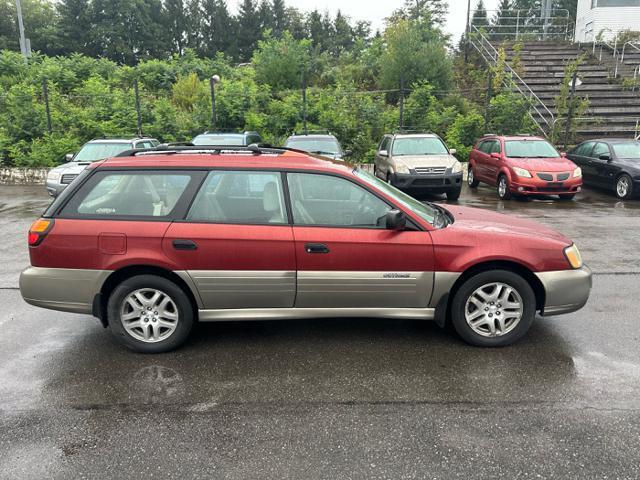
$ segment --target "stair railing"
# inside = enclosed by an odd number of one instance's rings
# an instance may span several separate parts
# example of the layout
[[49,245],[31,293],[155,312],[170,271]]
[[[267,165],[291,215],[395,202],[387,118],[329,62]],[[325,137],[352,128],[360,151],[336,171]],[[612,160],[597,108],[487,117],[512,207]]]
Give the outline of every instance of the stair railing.
[[[544,103],[533,91],[511,66],[505,63],[505,69],[509,76],[509,82],[506,77],[503,80],[504,87],[513,88],[523,97],[527,100],[530,107],[528,113],[530,117],[544,135],[550,134],[555,124],[556,120],[555,116]],[[494,66],[498,65],[498,52],[485,35],[474,25],[469,25],[472,33],[469,37],[470,43],[478,52],[487,64]],[[535,112],[536,116],[532,113],[531,108]]]
[[[624,65],[624,59],[627,48],[632,49],[636,51],[640,52],[640,49],[639,42],[635,40],[633,41],[629,41],[624,44],[622,48],[621,53],[619,60],[619,62],[616,62],[615,76],[617,77],[618,70],[618,66],[620,65]],[[635,70],[634,72],[634,80],[635,78]]]

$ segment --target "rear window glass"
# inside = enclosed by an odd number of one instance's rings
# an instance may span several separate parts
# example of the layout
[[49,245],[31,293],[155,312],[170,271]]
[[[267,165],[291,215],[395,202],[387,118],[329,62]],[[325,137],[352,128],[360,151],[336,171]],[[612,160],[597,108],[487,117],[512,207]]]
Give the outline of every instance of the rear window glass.
[[340,154],[340,146],[336,139],[328,138],[309,138],[302,137],[298,138],[291,138],[287,140],[286,147],[302,150],[312,153],[323,154]]
[[195,145],[225,146],[246,146],[245,135],[236,134],[231,134],[229,135],[199,135],[195,137],[191,142]]
[[62,212],[64,216],[81,217],[85,216],[92,217],[96,216],[107,217],[166,217],[170,215],[192,179],[192,174],[188,172],[119,172],[102,171],[95,174],[68,203]]
[[132,148],[132,143],[128,142],[124,143],[104,142],[105,143],[96,142],[85,144],[73,159],[73,161],[82,162],[90,161],[91,162],[112,157],[116,155]]

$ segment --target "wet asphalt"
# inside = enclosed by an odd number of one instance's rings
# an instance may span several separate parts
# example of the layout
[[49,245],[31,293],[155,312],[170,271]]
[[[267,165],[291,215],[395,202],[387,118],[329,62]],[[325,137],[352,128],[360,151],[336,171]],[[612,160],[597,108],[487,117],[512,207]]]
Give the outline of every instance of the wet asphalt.
[[0,187],[0,478],[193,478],[268,479],[551,478],[640,478],[640,239],[640,200],[621,202],[608,193],[586,190],[569,203],[550,199],[499,202],[492,189],[482,187],[472,193],[466,190],[458,203],[536,219],[572,237],[595,273],[593,293],[585,309],[570,315],[537,319],[527,337],[514,346],[493,350],[470,347],[431,322],[354,319],[200,324],[184,349],[156,356],[134,354],[123,348],[91,317],[42,310],[24,304],[17,290],[18,273],[28,262],[25,231],[49,201],[42,187]]

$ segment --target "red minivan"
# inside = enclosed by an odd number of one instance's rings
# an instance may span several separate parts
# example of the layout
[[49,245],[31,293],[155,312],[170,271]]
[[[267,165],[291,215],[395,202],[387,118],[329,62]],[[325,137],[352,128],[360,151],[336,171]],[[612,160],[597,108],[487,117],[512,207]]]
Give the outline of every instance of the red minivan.
[[29,232],[30,267],[21,274],[20,287],[23,298],[30,304],[56,310],[95,315],[126,346],[140,352],[164,352],[180,346],[196,322],[327,317],[373,317],[436,320],[441,326],[450,321],[463,339],[472,345],[501,346],[513,343],[527,332],[537,311],[547,316],[575,311],[585,305],[591,288],[591,272],[582,262],[578,248],[566,237],[534,222],[477,209],[420,202],[357,167],[284,149],[249,147],[162,147],[124,152],[117,157],[92,164],[50,206]]
[[582,171],[573,162],[560,153],[545,139],[532,136],[505,136],[487,135],[479,140],[470,153],[468,175],[468,185],[474,189],[481,182],[497,187],[498,196],[505,201],[514,195],[519,196],[544,195],[558,195],[560,199],[571,200],[582,188]]

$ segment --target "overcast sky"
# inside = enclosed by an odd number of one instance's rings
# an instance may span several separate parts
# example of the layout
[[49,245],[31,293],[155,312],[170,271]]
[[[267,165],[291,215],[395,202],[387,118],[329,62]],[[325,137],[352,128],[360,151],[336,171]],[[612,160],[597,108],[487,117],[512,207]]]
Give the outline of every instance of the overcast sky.
[[[388,16],[390,12],[404,4],[404,0],[325,0],[321,1],[299,0],[285,0],[288,6],[293,6],[304,11],[310,11],[316,8],[321,11],[328,10],[333,16],[339,9],[353,20],[365,20],[371,22],[372,30],[382,29],[384,25],[384,18]],[[449,0],[449,11],[446,28],[447,32],[453,35],[455,42],[464,30],[466,17],[467,0]],[[498,0],[483,0],[487,9],[497,8]],[[240,0],[227,0],[231,11],[236,12]],[[478,0],[471,0],[473,10]]]

